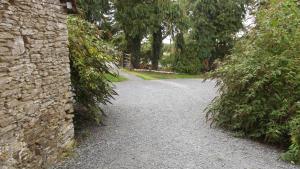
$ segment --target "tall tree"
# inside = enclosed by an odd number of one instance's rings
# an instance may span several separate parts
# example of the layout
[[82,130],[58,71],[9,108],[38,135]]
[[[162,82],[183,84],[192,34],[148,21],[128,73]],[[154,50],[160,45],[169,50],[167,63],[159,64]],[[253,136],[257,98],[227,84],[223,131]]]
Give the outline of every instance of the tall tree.
[[158,68],[158,61],[160,57],[161,53],[162,43],[163,37],[163,27],[162,23],[164,19],[165,11],[163,8],[164,8],[166,3],[162,3],[164,2],[168,2],[170,1],[166,1],[154,0],[152,4],[151,5],[152,9],[151,13],[152,17],[152,28],[150,32],[151,32],[152,36],[152,54],[150,58],[152,66],[152,69],[157,70]]
[[87,20],[91,22],[95,22],[99,21],[100,22],[105,19],[104,15],[108,13],[110,10],[111,9],[110,0],[78,0],[79,7],[82,9],[85,16]]
[[127,52],[131,54],[131,61],[134,68],[139,68],[140,64],[141,46],[141,42],[147,31],[148,25],[150,19],[149,10],[149,3],[148,3],[144,0],[115,0],[114,3],[116,9],[115,13],[115,17],[122,30],[124,31],[127,44]]
[[184,19],[185,18],[183,12],[183,11],[180,5],[181,4],[176,1],[166,0],[154,0],[151,4],[151,26],[149,27],[151,35],[152,35],[152,54],[151,59],[152,65],[152,69],[157,70],[162,48],[162,42],[167,36],[171,35],[175,30],[173,29],[178,29],[178,23]]
[[249,0],[194,0],[191,4],[191,9],[190,16],[192,23],[192,28],[191,37],[194,41],[194,43],[197,47],[197,51],[198,57],[203,59],[207,59],[209,63],[208,68],[210,70],[213,62],[216,58],[222,58],[229,53],[231,48],[232,48],[235,35],[243,26],[243,19],[246,12],[246,6]]
[[78,0],[78,4],[82,14],[85,19],[86,20],[97,25],[99,29],[103,30],[103,32],[101,35],[104,40],[111,40],[113,35],[118,31],[115,27],[115,21],[113,16],[114,10],[112,0]]

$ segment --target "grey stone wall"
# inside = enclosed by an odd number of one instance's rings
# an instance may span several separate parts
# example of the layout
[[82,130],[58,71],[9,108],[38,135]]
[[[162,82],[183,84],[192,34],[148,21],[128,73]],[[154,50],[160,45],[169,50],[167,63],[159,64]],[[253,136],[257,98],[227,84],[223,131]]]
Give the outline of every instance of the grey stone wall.
[[73,117],[72,97],[70,77],[70,68],[69,64],[66,19],[67,15],[62,6],[59,0],[0,0],[0,169],[21,168],[45,168],[54,163],[58,159],[62,152],[72,145],[74,132],[72,119]]

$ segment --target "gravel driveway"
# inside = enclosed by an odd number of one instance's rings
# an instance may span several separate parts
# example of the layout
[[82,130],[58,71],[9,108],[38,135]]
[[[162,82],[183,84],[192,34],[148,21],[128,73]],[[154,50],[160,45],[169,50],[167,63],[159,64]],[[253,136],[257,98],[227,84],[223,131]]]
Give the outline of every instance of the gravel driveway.
[[116,89],[119,95],[113,103],[113,105],[108,105],[105,109],[107,116],[104,122],[106,126],[92,128],[90,137],[77,148],[75,157],[66,161],[56,168],[79,169],[293,169],[300,168],[278,160],[280,151],[272,147],[248,140],[233,137],[230,133],[214,128],[210,128],[209,124],[205,122],[205,115],[204,110],[216,94],[215,83],[212,81],[202,82],[202,80],[190,79],[166,80],[161,80],[145,81],[131,75],[121,73],[131,79],[128,81],[116,84]]

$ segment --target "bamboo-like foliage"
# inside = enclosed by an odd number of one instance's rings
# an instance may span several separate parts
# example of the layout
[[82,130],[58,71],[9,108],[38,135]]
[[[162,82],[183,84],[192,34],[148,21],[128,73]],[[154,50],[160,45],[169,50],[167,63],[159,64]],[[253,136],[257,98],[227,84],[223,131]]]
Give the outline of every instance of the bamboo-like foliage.
[[256,15],[257,19],[257,27],[244,38],[235,45],[233,52],[225,63],[217,71],[213,73],[213,77],[218,79],[221,95],[215,99],[213,103],[208,110],[208,118],[213,120],[213,123],[236,132],[239,135],[261,140],[270,143],[289,147],[288,151],[282,155],[283,159],[294,162],[300,162],[300,6],[293,0],[272,0],[263,5]]

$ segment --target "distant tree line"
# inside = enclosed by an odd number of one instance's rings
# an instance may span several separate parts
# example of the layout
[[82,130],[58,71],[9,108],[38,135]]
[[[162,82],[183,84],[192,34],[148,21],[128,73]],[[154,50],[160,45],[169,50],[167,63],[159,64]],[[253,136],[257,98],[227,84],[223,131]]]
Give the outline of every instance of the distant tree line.
[[[243,20],[249,0],[99,0],[79,0],[79,5],[87,20],[96,24],[107,33],[107,38],[122,50],[123,52],[131,55],[132,66],[135,68],[140,68],[143,59],[148,60],[151,65],[151,69],[155,70],[159,68],[159,62],[163,53],[163,40],[167,37],[171,37],[174,43],[171,52],[171,66],[173,70],[188,73],[196,73],[200,71],[207,71],[213,69],[213,64],[214,60],[221,58],[230,53],[236,33],[243,27]],[[143,48],[147,43],[150,51],[145,57]]]

